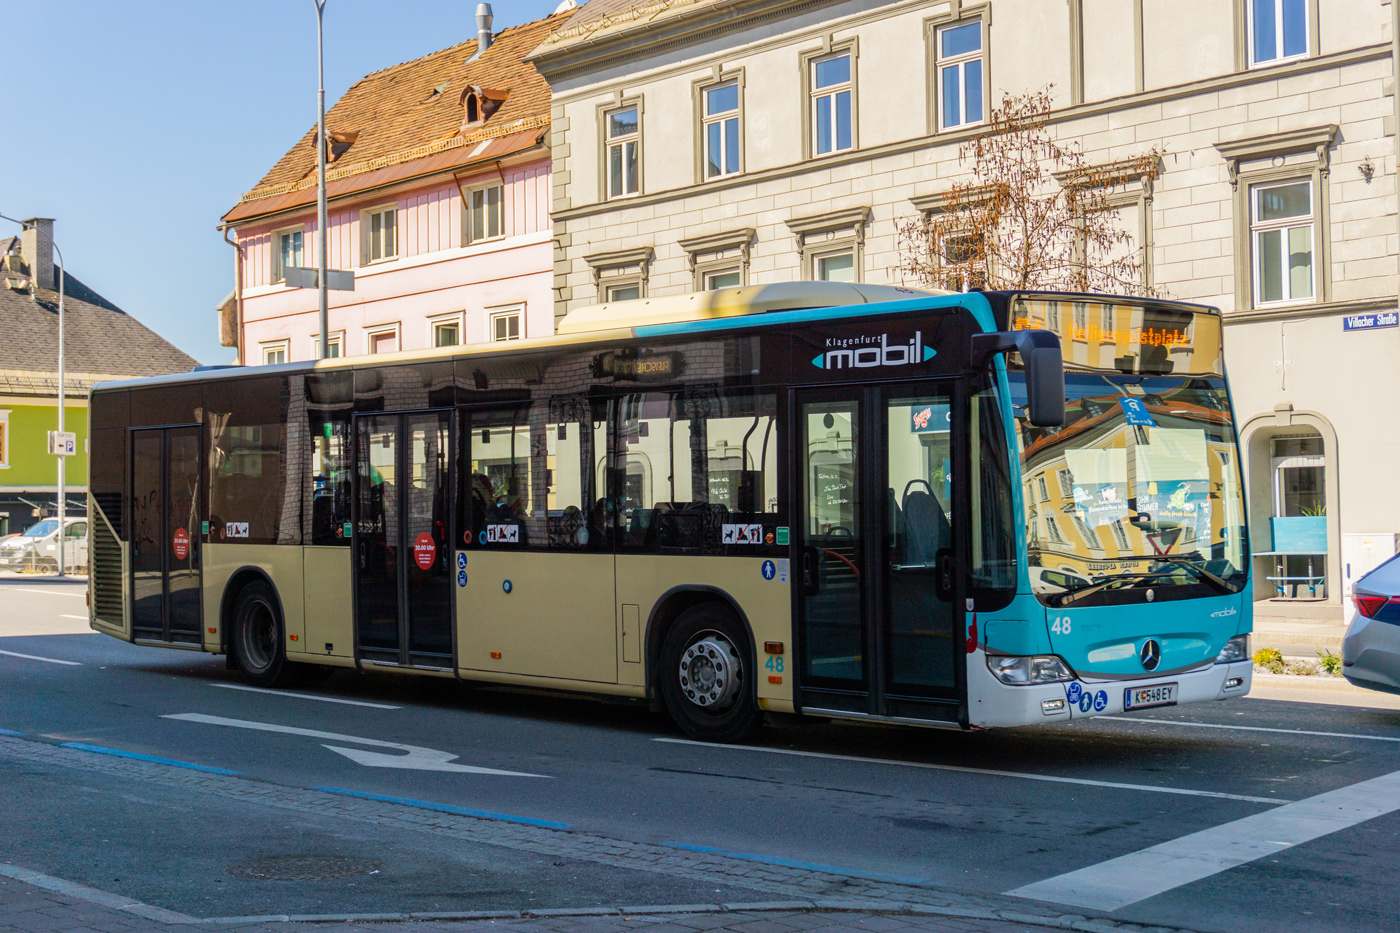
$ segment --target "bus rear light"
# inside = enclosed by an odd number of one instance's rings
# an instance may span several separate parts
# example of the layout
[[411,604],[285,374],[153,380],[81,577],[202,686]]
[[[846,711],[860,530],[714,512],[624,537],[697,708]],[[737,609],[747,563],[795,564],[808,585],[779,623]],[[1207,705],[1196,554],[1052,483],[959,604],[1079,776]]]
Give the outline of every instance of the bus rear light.
[[1386,596],[1358,593],[1353,594],[1353,601],[1359,613],[1368,618],[1374,618],[1389,600]]
[[765,654],[780,655],[784,653],[784,643],[776,641],[765,641],[764,646]]
[[211,634],[217,634],[217,628],[215,627],[209,627],[208,629],[208,633]]
[[1051,715],[1064,710],[1066,706],[1066,701],[1061,697],[1056,699],[1049,699],[1043,700],[1041,704],[1044,715]]
[[497,651],[490,652],[490,657],[497,660],[501,659],[501,652]]
[[782,684],[782,677],[779,675],[768,675],[768,682],[771,684]]

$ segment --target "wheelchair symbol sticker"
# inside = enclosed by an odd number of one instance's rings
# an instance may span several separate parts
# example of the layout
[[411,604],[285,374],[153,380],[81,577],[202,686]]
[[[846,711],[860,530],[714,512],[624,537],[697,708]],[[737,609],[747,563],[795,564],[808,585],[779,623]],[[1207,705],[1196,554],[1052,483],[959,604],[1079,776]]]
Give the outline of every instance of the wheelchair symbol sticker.
[[1093,707],[1096,712],[1101,712],[1106,708],[1108,701],[1107,693],[1103,690],[1099,690],[1094,696],[1093,701]]
[[468,563],[468,556],[464,553],[458,553],[456,558],[457,562],[457,566],[459,570],[465,570]]

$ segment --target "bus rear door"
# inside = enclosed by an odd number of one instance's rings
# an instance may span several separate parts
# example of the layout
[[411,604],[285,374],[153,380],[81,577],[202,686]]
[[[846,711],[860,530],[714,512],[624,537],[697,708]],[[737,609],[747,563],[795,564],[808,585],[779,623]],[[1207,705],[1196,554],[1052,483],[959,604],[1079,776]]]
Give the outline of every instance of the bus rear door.
[[800,703],[804,710],[952,722],[961,718],[965,690],[958,596],[953,467],[962,452],[954,382],[932,382],[889,386],[857,386],[802,390],[795,392],[797,477],[792,487],[798,498],[795,533],[795,609],[800,649]]
[[191,426],[142,429],[132,431],[131,572],[133,638],[166,642],[199,643],[201,635],[200,543],[203,537],[199,517],[201,478],[201,427]]

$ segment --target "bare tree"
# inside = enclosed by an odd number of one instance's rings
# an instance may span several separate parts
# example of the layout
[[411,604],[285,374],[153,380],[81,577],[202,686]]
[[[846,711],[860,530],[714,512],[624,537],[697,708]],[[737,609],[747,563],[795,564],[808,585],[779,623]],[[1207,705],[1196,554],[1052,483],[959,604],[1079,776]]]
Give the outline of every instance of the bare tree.
[[1161,170],[1158,149],[1109,165],[1090,165],[1077,143],[1058,143],[1046,127],[1051,109],[1051,87],[1020,95],[1003,94],[1001,105],[991,111],[986,131],[959,147],[959,162],[970,170],[964,180],[954,182],[935,208],[898,225],[899,273],[924,285],[950,289],[1039,289],[1128,294],[1157,294],[1143,283],[1141,245],[1120,226],[1120,211],[1113,206],[1112,194],[1134,179],[1148,184]]

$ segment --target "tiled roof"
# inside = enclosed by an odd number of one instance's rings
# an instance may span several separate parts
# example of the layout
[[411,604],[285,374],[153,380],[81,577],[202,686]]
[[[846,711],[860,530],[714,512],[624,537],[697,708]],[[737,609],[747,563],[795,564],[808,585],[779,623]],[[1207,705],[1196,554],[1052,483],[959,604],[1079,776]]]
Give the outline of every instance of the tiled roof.
[[[479,142],[536,130],[516,151],[533,147],[549,126],[550,87],[523,57],[575,11],[569,11],[502,31],[479,60],[467,62],[478,46],[475,38],[421,58],[369,74],[350,88],[326,113],[326,128],[330,133],[359,133],[357,140],[327,167],[328,191],[336,181],[342,195],[365,187],[360,178],[392,166],[438,156],[433,165],[459,166],[482,160],[476,152]],[[313,201],[316,182],[315,125],[223,219],[230,222],[287,207],[287,196],[308,190]],[[505,103],[480,126],[463,132],[462,92],[469,86],[510,90]],[[258,204],[270,198],[279,206]],[[493,152],[491,159],[508,153]]]
[[553,28],[536,51],[537,56],[587,40],[593,41],[603,36],[624,32],[635,27],[652,27],[660,21],[671,19],[699,9],[718,5],[723,0],[590,0],[575,11],[572,17]]
[[[146,376],[188,371],[199,363],[69,274],[65,283],[65,366],[70,383],[91,383],[91,376]],[[58,292],[40,288],[37,295],[0,286],[0,378],[0,393],[53,394],[57,364]],[[27,393],[16,386],[31,386]],[[50,383],[48,392],[40,389]]]

